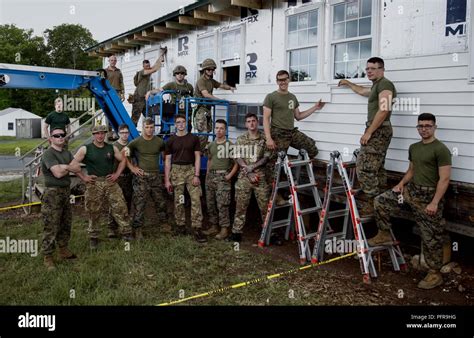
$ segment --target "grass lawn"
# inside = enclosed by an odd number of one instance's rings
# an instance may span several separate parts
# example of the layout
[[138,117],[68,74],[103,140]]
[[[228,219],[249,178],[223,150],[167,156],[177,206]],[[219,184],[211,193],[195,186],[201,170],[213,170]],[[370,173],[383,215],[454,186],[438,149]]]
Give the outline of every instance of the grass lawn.
[[17,179],[9,181],[0,181],[0,203],[4,203],[11,202],[12,205],[17,202],[20,202],[22,198],[22,179],[20,178],[21,179]]
[[[0,155],[17,156],[17,150],[20,149],[20,156],[25,153],[38,146],[44,139],[39,138],[35,139],[17,139],[16,137],[4,136],[0,136]],[[84,139],[76,139],[69,144],[69,149],[73,149],[81,143]]]

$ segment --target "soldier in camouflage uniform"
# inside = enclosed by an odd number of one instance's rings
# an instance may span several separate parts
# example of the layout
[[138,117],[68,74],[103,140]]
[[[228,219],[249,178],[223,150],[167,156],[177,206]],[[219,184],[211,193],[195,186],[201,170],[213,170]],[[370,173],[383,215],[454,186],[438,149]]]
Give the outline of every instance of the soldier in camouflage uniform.
[[368,97],[368,113],[365,132],[360,140],[361,146],[356,165],[357,176],[362,190],[366,194],[368,202],[365,208],[360,211],[362,216],[369,216],[373,214],[373,199],[385,189],[387,179],[384,167],[386,154],[393,134],[390,121],[392,101],[397,95],[395,87],[391,81],[384,77],[384,63],[383,59],[376,57],[372,57],[367,62],[367,78],[373,82],[371,89],[360,86],[344,79],[339,82],[339,86],[348,86],[355,92],[360,95]]
[[133,180],[133,193],[134,197],[133,201],[135,209],[132,225],[136,239],[142,239],[143,237],[141,229],[144,223],[145,206],[149,194],[154,204],[159,218],[156,222],[164,228],[168,228],[166,213],[166,197],[164,194],[162,179],[159,174],[159,160],[161,152],[164,151],[164,143],[162,138],[154,135],[155,124],[152,118],[145,118],[143,125],[143,135],[135,139],[127,146],[126,151],[131,158],[136,158],[137,166],[128,161],[128,166],[134,175]]
[[[195,87],[196,91],[195,96],[197,98],[202,98],[220,100],[222,100],[213,95],[213,89],[225,89],[234,92],[235,88],[225,84],[223,84],[213,79],[214,70],[218,67],[213,59],[205,59],[201,66],[201,76],[198,80]],[[212,131],[212,117],[211,106],[203,105],[198,105],[194,114],[194,126],[199,133],[208,133]],[[199,136],[201,147],[201,152],[204,152],[208,142],[208,136],[206,135]]]
[[[98,248],[100,229],[99,223],[101,216],[102,207],[104,206],[119,225],[124,241],[131,241],[131,231],[126,203],[121,189],[116,182],[126,165],[126,159],[118,149],[114,146],[104,142],[108,128],[104,125],[99,125],[94,127],[92,131],[94,140],[89,144],[80,148],[74,157],[77,162],[82,162],[86,165],[87,175],[80,173],[77,175],[86,183],[85,204],[85,208],[89,215],[89,226],[88,231],[90,238],[90,246],[93,251]],[[115,160],[121,162],[114,172]]]
[[231,154],[233,145],[232,142],[226,139],[227,121],[220,119],[215,121],[215,131],[216,137],[215,141],[209,144],[207,148],[208,158],[206,180],[206,198],[210,228],[202,233],[209,235],[216,235],[215,238],[221,240],[227,238],[230,232],[229,206],[231,201],[231,183],[232,177],[238,172],[238,164],[233,161]]
[[185,210],[184,205],[185,201],[184,191],[187,190],[191,199],[191,225],[193,229],[195,240],[200,243],[207,242],[207,238],[202,232],[202,219],[201,198],[202,194],[200,178],[201,154],[199,140],[196,136],[187,132],[185,115],[177,114],[175,120],[176,134],[172,135],[166,143],[165,148],[165,186],[169,193],[174,192],[174,197],[175,217],[176,225],[175,230],[177,234],[185,234]]
[[70,172],[78,173],[81,169],[79,164],[74,162],[72,154],[63,148],[66,134],[65,129],[55,127],[51,131],[49,139],[51,146],[44,152],[41,162],[41,170],[44,176],[45,188],[42,198],[42,212],[44,227],[44,232],[42,244],[42,249],[44,256],[44,263],[48,270],[54,270],[55,268],[53,257],[56,242],[58,244],[60,257],[64,259],[71,259],[78,258],[68,248],[68,244],[71,236],[72,214],[70,199],[70,185],[71,181],[69,175]]
[[443,280],[440,271],[443,261],[443,243],[448,238],[444,227],[443,212],[443,197],[449,185],[451,166],[451,155],[449,149],[441,142],[435,138],[436,121],[435,116],[429,113],[423,113],[418,118],[417,128],[422,140],[410,146],[409,151],[409,157],[410,163],[408,171],[398,185],[375,198],[375,218],[380,230],[374,238],[368,240],[369,245],[373,246],[384,245],[389,245],[393,243],[390,216],[394,210],[404,205],[410,208],[414,214],[416,223],[420,227],[422,246],[426,261],[430,269],[426,277],[417,286],[423,289],[430,289],[442,284]]
[[236,213],[232,230],[232,234],[228,239],[232,241],[240,242],[242,238],[242,231],[246,221],[246,211],[253,191],[262,215],[262,220],[264,220],[266,215],[270,189],[265,176],[265,166],[269,159],[270,153],[266,148],[266,142],[264,134],[258,130],[258,119],[255,114],[250,113],[245,116],[247,132],[237,138],[236,146],[234,148],[234,156],[240,167],[238,179],[235,187],[236,195]]
[[[132,175],[129,169],[125,168],[120,176],[117,181],[117,182],[121,189],[125,199],[127,206],[128,213],[132,212],[131,211],[132,199]],[[118,127],[119,133],[119,138],[115,143],[114,141],[114,145],[120,152],[126,147],[128,143],[128,139],[130,134],[128,125],[123,124]],[[109,211],[108,222],[109,233],[108,236],[110,238],[119,238],[118,225],[113,218]],[[118,166],[118,162],[116,162],[116,166]]]
[[149,60],[143,60],[143,69],[137,73],[134,77],[134,84],[136,87],[133,97],[132,112],[131,119],[136,127],[141,115],[145,116],[146,110],[146,102],[145,97],[150,88],[150,79],[151,75],[160,69],[164,60],[164,54],[166,54],[166,49],[162,50],[162,51],[160,56],[151,68]]

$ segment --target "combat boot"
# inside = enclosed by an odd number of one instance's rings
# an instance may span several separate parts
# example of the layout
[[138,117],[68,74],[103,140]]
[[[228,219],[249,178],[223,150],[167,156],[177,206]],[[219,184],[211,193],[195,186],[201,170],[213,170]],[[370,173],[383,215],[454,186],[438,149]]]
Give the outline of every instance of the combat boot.
[[108,235],[107,235],[109,239],[114,239],[119,238],[119,234],[117,230],[112,230],[111,228],[108,232]]
[[284,198],[284,197],[277,193],[275,200],[276,207],[277,206],[283,206],[288,204],[288,200]]
[[206,237],[201,230],[202,229],[196,229],[194,232],[194,239],[199,243],[203,243],[207,242],[207,238]]
[[427,290],[432,289],[442,284],[443,284],[443,279],[441,274],[440,271],[430,269],[428,273],[423,280],[418,283],[418,288]]
[[240,233],[232,233],[227,239],[227,241],[232,242],[241,242],[242,240],[242,234]]
[[212,225],[210,228],[204,231],[202,231],[202,233],[208,236],[212,236],[217,234],[219,233],[219,229],[216,225]]
[[387,230],[379,230],[376,236],[375,236],[367,241],[369,245],[373,247],[377,246],[386,245],[392,245],[393,243],[391,232]]
[[220,232],[214,237],[219,240],[223,240],[227,238],[229,235],[229,231],[230,233],[229,227],[222,227]]
[[142,229],[140,228],[137,228],[133,229],[133,236],[135,240],[139,241],[143,240],[144,237],[143,236]]
[[59,255],[61,259],[75,259],[78,257],[66,247],[60,247],[59,250]]
[[44,264],[46,267],[48,271],[54,271],[56,269],[52,255],[48,255],[44,256]]
[[97,238],[90,238],[90,249],[94,251],[98,249],[99,241],[99,239]]

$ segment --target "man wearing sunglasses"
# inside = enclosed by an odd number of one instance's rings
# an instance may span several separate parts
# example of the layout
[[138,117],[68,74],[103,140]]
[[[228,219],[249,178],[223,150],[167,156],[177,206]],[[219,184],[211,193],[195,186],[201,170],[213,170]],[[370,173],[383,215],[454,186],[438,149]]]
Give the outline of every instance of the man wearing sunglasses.
[[[123,238],[127,242],[131,240],[131,231],[126,203],[122,191],[117,182],[126,165],[126,160],[118,148],[105,142],[105,138],[108,128],[104,125],[98,125],[93,127],[92,131],[93,137],[93,142],[81,147],[75,155],[75,161],[86,164],[87,175],[80,173],[77,174],[86,185],[85,202],[85,208],[89,215],[89,226],[88,231],[90,239],[90,246],[91,250],[97,250],[99,242],[101,211],[105,205],[105,211],[110,213],[113,218],[120,226]],[[120,164],[115,168],[115,160]]]
[[[196,84],[196,93],[195,97],[209,99],[222,100],[213,95],[213,89],[221,89],[230,90],[234,93],[235,88],[225,84],[223,84],[213,79],[213,76],[217,66],[214,60],[210,59],[206,59],[202,62],[201,69],[201,75]],[[205,105],[199,105],[196,109],[194,115],[194,125],[199,133],[208,133],[212,131],[212,117],[211,106]],[[203,154],[208,143],[208,136],[206,135],[199,136],[201,148]]]
[[357,159],[356,170],[359,183],[367,198],[367,205],[359,211],[362,217],[367,217],[373,215],[373,204],[374,198],[384,190],[387,182],[387,176],[384,168],[386,153],[392,137],[393,132],[390,120],[392,103],[397,94],[394,84],[384,76],[384,60],[375,56],[367,60],[367,78],[372,81],[373,85],[370,89],[355,84],[345,79],[341,80],[338,85],[350,87],[354,92],[362,96],[368,97],[368,112],[365,132],[360,139],[361,148]]
[[443,215],[443,197],[449,185],[452,164],[450,151],[444,144],[435,138],[436,122],[435,116],[429,113],[422,113],[418,117],[417,129],[422,141],[412,144],[409,148],[409,166],[408,170],[402,179],[393,189],[389,190],[375,198],[375,217],[379,230],[376,236],[368,241],[370,246],[391,245],[395,239],[392,237],[390,215],[403,204],[412,210],[416,222],[420,229],[422,241],[422,248],[426,262],[430,269],[425,278],[417,284],[420,289],[431,289],[442,284],[443,280],[440,270],[443,263],[443,244],[449,242],[449,238],[445,230]]
[[51,146],[45,150],[41,162],[41,168],[44,178],[45,189],[42,199],[42,212],[44,227],[42,246],[44,257],[44,263],[49,271],[54,270],[55,266],[53,258],[56,242],[59,247],[59,256],[63,259],[74,259],[78,257],[68,249],[68,244],[71,236],[72,216],[72,211],[70,201],[70,186],[71,180],[69,176],[70,173],[77,173],[81,171],[80,165],[73,162],[73,156],[68,150],[64,149],[66,132],[64,128],[56,128],[52,129],[49,138]]

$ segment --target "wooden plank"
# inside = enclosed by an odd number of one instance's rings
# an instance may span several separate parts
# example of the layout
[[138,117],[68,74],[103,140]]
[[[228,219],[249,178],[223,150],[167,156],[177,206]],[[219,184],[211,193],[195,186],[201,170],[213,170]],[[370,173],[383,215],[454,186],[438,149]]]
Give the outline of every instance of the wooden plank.
[[238,7],[232,6],[231,7],[230,2],[215,2],[217,3],[209,4],[208,7],[208,12],[213,14],[224,15],[222,16],[240,17],[240,8]]
[[208,24],[208,22],[206,20],[193,18],[188,16],[179,16],[179,23],[182,24],[197,26],[207,26]]
[[142,36],[145,37],[155,38],[158,39],[163,40],[169,38],[169,35],[165,34],[157,33],[156,32],[143,30],[142,32]]
[[177,33],[176,32],[175,30],[171,29],[161,26],[154,25],[153,27],[153,31],[156,33],[167,34],[169,35]]
[[177,30],[188,30],[192,29],[192,27],[188,25],[184,25],[177,22],[171,21],[166,21],[165,23],[167,28]]
[[123,41],[118,41],[117,44],[122,47],[132,48],[136,47],[136,44],[128,43],[127,43]]
[[129,48],[122,46],[118,45],[118,43],[113,43],[109,45],[107,43],[106,48],[110,46],[110,48],[120,50],[126,50]]
[[134,34],[134,38],[135,40],[144,41],[148,41],[152,42],[154,41],[158,41],[161,39],[152,37],[146,37],[141,34],[136,33]]
[[222,19],[223,18],[219,15],[210,13],[206,11],[196,10],[195,9],[192,13],[193,17],[197,19],[201,19],[216,22],[220,22]]
[[256,9],[262,9],[262,0],[231,0],[231,5],[249,8]]
[[135,39],[133,35],[126,37],[125,39],[125,43],[132,44],[134,44],[136,46],[140,46],[146,44],[147,44],[147,42],[142,40]]

